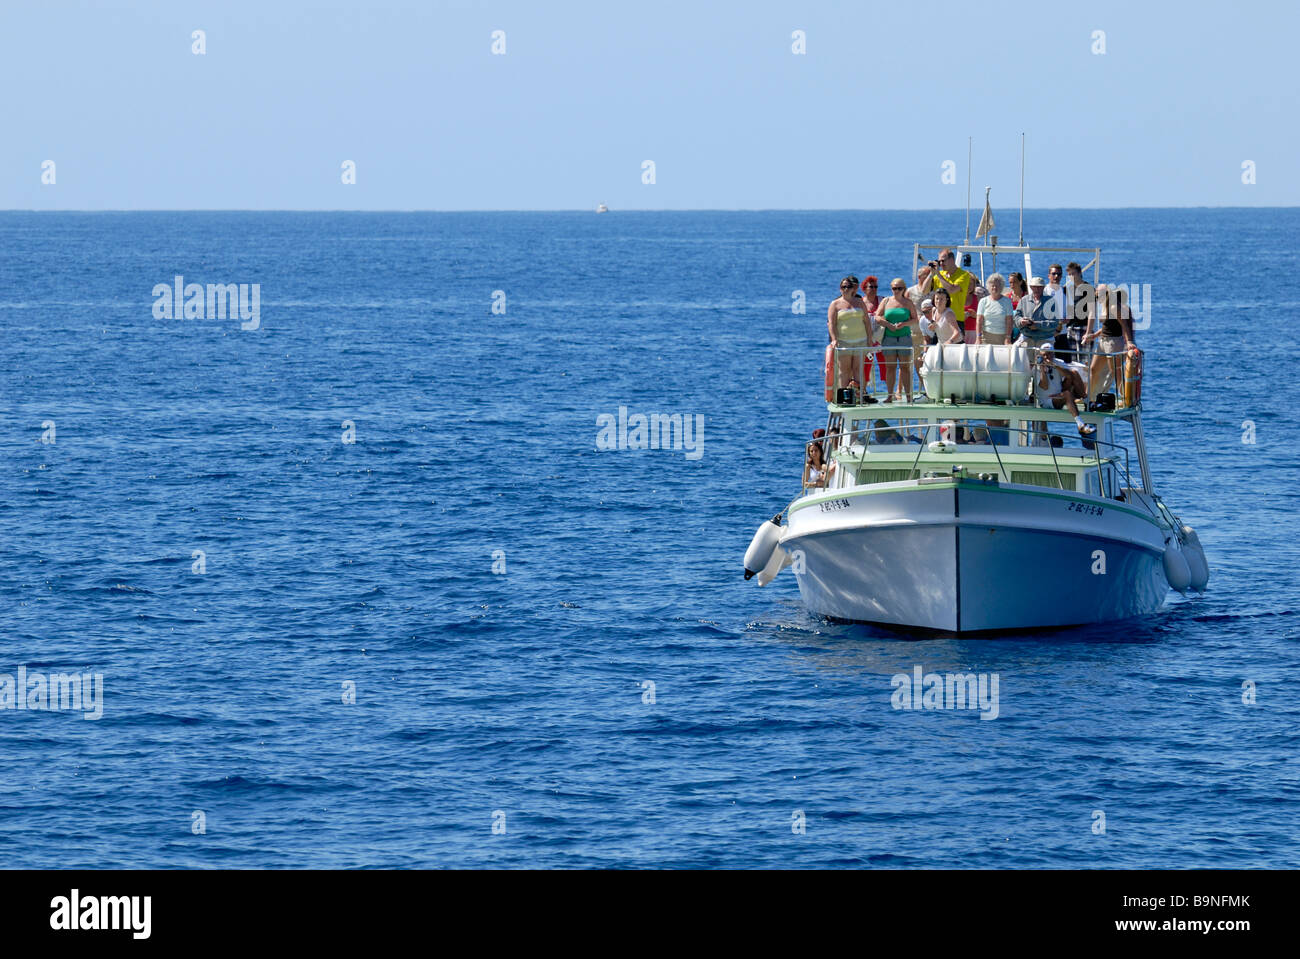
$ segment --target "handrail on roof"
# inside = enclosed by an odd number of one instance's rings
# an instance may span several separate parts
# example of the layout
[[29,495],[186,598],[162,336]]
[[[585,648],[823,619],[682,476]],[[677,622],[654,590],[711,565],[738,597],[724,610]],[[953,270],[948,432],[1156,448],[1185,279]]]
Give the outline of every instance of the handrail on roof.
[[[980,280],[982,285],[985,281],[985,274],[983,268],[983,254],[989,254],[993,257],[992,269],[996,273],[996,259],[998,255],[1024,254],[1026,259],[1026,269],[1030,271],[1029,255],[1035,253],[1065,253],[1092,254],[1092,259],[1082,267],[1084,272],[1091,268],[1094,272],[1093,285],[1100,283],[1100,247],[1084,248],[1056,247],[1045,247],[1019,244],[1015,245],[955,243],[942,244],[914,243],[912,282],[916,282],[920,264],[925,261],[921,254],[921,250],[936,250],[951,249],[959,253],[979,254],[981,263]],[[1030,273],[1026,272],[1026,282],[1031,278]]]
[[[857,387],[860,396],[872,396],[872,402],[844,404],[828,402],[828,411],[841,411],[880,404],[874,397],[887,393],[883,380],[875,376],[873,359],[877,353],[903,352],[913,356],[914,346],[886,346],[881,343],[862,346],[838,346],[833,348],[834,382],[839,382],[839,362],[845,355],[851,358],[865,381]],[[899,401],[902,406],[942,406],[947,409],[1001,405],[993,402],[969,401],[949,403],[942,397],[930,397],[924,392],[925,382],[913,364],[899,359],[899,365],[908,367],[905,375],[900,369],[900,376],[921,381],[908,392],[927,398],[928,402],[924,403],[915,400]],[[1082,415],[1096,413],[1121,418],[1128,417],[1141,408],[1140,400],[1135,406],[1117,405],[1114,409],[1105,411],[1085,410]],[[1039,408],[1028,391],[1024,396],[1007,396],[1007,406],[1014,408]],[[1090,346],[1086,355],[1089,365],[1094,357],[1116,358],[1127,355],[1127,351],[1108,353],[1099,350],[1095,342]],[[1116,381],[1113,385],[1118,400],[1122,403],[1123,395]],[[972,344],[953,343],[947,346],[971,346]],[[1005,373],[1009,382],[1012,374],[1009,369]],[[1001,373],[990,373],[993,377],[1005,375]],[[1139,370],[1138,379],[1139,385],[1142,377]],[[1058,409],[1057,413],[1068,413]],[[855,375],[850,381],[858,380]],[[1049,416],[1043,419],[1058,418]],[[827,392],[838,392],[834,389]]]
[[977,244],[919,244],[914,244],[918,250],[936,250],[951,249],[958,252],[984,252],[989,253],[1032,252],[1087,253],[1100,254],[1100,248],[1086,247],[1077,248],[1067,247],[1044,247],[1031,245]]

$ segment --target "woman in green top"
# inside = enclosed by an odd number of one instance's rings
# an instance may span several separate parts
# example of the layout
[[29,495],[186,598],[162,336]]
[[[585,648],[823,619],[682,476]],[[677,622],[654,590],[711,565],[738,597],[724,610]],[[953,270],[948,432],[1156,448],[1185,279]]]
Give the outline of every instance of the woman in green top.
[[882,299],[876,311],[878,326],[883,332],[880,347],[884,363],[886,389],[889,395],[883,402],[904,399],[897,392],[905,389],[907,403],[912,401],[912,384],[913,360],[912,339],[913,331],[919,323],[919,316],[914,303],[906,294],[906,283],[900,278],[894,278],[891,283],[892,296]]

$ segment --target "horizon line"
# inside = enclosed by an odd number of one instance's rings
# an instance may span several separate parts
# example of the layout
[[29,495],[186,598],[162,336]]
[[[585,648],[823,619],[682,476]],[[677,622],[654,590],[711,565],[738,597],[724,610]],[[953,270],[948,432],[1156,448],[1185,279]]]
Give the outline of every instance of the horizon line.
[[[13,208],[0,209],[0,214],[17,213],[339,213],[596,213],[594,207],[521,209],[497,208],[469,209],[395,208],[356,209],[322,208],[163,207],[159,208],[79,208],[57,209]],[[748,207],[724,208],[629,208],[617,208],[617,212],[628,213],[755,213],[778,212],[823,213],[870,212],[923,213],[965,212],[965,207],[884,208]],[[1300,204],[1266,205],[1226,205],[1202,204],[1198,205],[1024,207],[1027,212],[1133,210],[1269,210],[1300,209]],[[1019,207],[1000,207],[1001,210],[1019,210]],[[616,211],[608,208],[607,213]]]

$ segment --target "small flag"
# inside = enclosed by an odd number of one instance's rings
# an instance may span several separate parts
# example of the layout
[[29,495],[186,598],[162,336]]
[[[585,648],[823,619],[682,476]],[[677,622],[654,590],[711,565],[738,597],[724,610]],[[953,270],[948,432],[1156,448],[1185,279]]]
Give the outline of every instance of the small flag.
[[976,235],[977,240],[995,228],[994,220],[989,200],[989,193],[991,188],[986,187],[986,199],[985,208],[978,227]]

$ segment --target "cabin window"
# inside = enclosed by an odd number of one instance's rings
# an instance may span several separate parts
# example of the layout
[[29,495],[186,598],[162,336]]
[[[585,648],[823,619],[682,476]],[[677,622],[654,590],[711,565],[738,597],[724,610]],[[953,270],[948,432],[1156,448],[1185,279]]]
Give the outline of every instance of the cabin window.
[[858,478],[859,484],[863,485],[901,481],[913,479],[916,473],[911,468],[897,469],[887,469],[872,468],[860,470]]
[[855,427],[863,431],[859,436],[865,436],[869,446],[886,446],[915,444],[920,443],[925,430],[925,424],[915,420],[874,418],[855,422]]
[[1072,491],[1076,491],[1076,478],[1072,472],[1062,472],[1058,480],[1058,474],[1054,471],[1011,470],[1011,482],[1015,484],[1032,485]]

